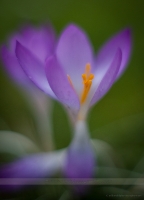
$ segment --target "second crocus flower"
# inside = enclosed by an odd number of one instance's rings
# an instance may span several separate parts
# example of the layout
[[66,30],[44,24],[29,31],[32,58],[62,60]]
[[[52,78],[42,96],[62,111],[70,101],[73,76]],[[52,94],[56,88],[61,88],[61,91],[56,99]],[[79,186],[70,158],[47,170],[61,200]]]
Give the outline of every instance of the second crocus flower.
[[43,25],[36,28],[30,25],[25,26],[18,31],[10,35],[6,45],[2,44],[0,53],[2,62],[4,66],[4,70],[15,83],[18,88],[27,102],[35,118],[37,127],[39,133],[39,137],[41,145],[45,150],[49,150],[53,148],[53,140],[52,136],[49,122],[50,110],[51,103],[48,99],[46,95],[36,87],[25,73],[21,67],[15,53],[16,41],[19,41],[23,45],[38,58],[41,64],[42,69],[44,70],[45,64],[46,59],[54,53],[56,43],[54,30],[50,24],[46,25]]

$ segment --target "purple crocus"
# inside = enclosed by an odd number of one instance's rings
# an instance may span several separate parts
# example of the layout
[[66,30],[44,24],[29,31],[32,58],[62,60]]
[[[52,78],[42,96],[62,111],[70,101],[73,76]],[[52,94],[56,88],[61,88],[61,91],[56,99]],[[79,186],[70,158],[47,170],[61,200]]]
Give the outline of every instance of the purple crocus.
[[72,24],[65,28],[60,37],[57,43],[56,48],[54,54],[47,59],[45,65],[45,71],[41,61],[37,55],[36,55],[24,45],[17,41],[16,50],[16,55],[21,66],[29,78],[42,90],[49,95],[55,98],[67,107],[73,112],[77,119],[85,119],[88,109],[102,98],[125,69],[130,56],[131,46],[131,34],[129,29],[125,29],[109,40],[100,50],[97,54],[98,55],[94,57],[91,45],[85,33],[77,26]]
[[50,101],[48,103],[48,99],[47,96],[34,85],[24,72],[19,63],[15,53],[16,43],[16,41],[18,41],[28,49],[40,60],[43,71],[45,67],[45,62],[48,57],[53,54],[55,47],[56,42],[55,39],[55,34],[53,28],[49,25],[44,25],[38,28],[35,28],[30,25],[28,25],[23,27],[20,31],[15,33],[10,36],[8,40],[7,45],[2,45],[0,53],[4,68],[5,71],[9,76],[16,84],[24,97],[27,101],[34,115],[36,122],[38,130],[41,134],[40,137],[42,145],[46,151],[52,148],[53,148],[52,141],[49,141],[53,139],[52,138],[50,131],[51,132],[50,128],[48,126],[48,112]]
[[[69,181],[79,179],[81,178],[88,179],[92,178],[94,174],[95,162],[95,157],[93,149],[90,142],[88,130],[86,125],[84,121],[78,121],[75,127],[74,132],[74,137],[71,143],[67,148],[51,152],[35,153],[37,154],[27,155],[20,159],[11,163],[7,164],[0,168],[0,179],[4,181],[3,186],[1,185],[0,187],[7,191],[20,189],[22,186],[32,184],[38,181],[42,178],[46,177],[50,178],[58,172],[61,172],[62,177],[68,178]],[[74,188],[76,192],[80,193],[85,191],[86,187],[84,186],[77,186],[72,188]]]
[[17,59],[16,54],[15,56],[16,41],[18,41],[27,48],[36,56],[40,59],[43,64],[43,69],[45,65],[45,60],[52,54],[53,54],[55,46],[55,35],[53,30],[52,27],[48,26],[43,26],[37,29],[29,25],[28,25],[24,27],[20,30],[20,31],[13,34],[9,37],[8,46],[4,45],[1,48],[1,58],[4,65],[5,70],[9,75],[17,84],[28,88],[26,89],[31,89],[32,85],[30,80],[29,82],[29,79],[25,74],[21,68]]

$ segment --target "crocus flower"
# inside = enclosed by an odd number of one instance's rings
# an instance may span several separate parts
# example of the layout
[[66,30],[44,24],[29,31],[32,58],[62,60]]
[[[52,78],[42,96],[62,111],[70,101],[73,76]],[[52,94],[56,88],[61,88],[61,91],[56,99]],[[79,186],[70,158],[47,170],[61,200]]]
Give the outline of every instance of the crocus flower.
[[130,56],[131,46],[131,34],[129,29],[125,29],[109,40],[100,50],[97,54],[98,55],[94,57],[91,45],[85,33],[78,27],[72,24],[67,27],[62,33],[58,41],[54,54],[46,60],[45,71],[42,64],[38,57],[30,50],[19,42],[17,42],[16,49],[16,55],[21,66],[29,78],[42,90],[49,95],[55,98],[71,110],[78,119],[85,119],[88,109],[102,98],[125,69]]
[[[15,33],[11,36],[10,37],[8,41],[8,45],[3,45],[1,48],[1,59],[3,63],[5,71],[9,76],[16,84],[18,86],[24,97],[26,99],[30,106],[30,108],[34,114],[36,121],[37,127],[41,133],[41,142],[46,151],[47,150],[51,148],[52,148],[52,142],[49,141],[53,139],[52,138],[50,134],[51,131],[49,127],[47,126],[48,122],[48,109],[50,109],[48,103],[48,99],[46,95],[42,92],[31,82],[22,69],[17,59],[15,52],[16,45],[16,41],[18,41],[28,49],[36,56],[37,56],[41,63],[42,63],[43,71],[45,67],[45,61],[49,56],[53,54],[55,47],[55,35],[53,30],[51,26],[49,25],[42,26],[38,28],[33,28],[33,27],[29,25],[24,27],[20,31]],[[50,105],[50,100],[49,103]]]
[[[68,178],[69,181],[82,178],[87,179],[92,178],[94,174],[95,162],[95,157],[88,134],[87,126],[84,121],[78,121],[75,127],[74,133],[74,137],[71,143],[67,148],[50,152],[41,153],[37,153],[29,155],[26,155],[22,158],[9,164],[7,164],[0,168],[0,179],[4,178],[5,183],[3,187],[4,190],[15,190],[19,189],[23,186],[28,184],[32,184],[44,177],[51,177],[59,171],[63,177]],[[78,186],[74,187],[76,192],[80,193],[85,191],[86,186]],[[22,136],[18,136],[23,139]],[[9,182],[10,179],[13,182]]]
[[31,83],[21,68],[17,59],[16,54],[15,56],[16,41],[18,41],[27,48],[36,56],[40,59],[43,64],[43,69],[45,64],[45,60],[53,53],[55,45],[55,39],[54,32],[50,26],[44,26],[36,29],[29,25],[24,27],[21,31],[15,33],[11,36],[9,37],[8,46],[4,45],[1,48],[1,58],[4,65],[5,70],[9,75],[18,85],[22,85],[23,87],[27,87],[27,89],[31,89],[32,85]]

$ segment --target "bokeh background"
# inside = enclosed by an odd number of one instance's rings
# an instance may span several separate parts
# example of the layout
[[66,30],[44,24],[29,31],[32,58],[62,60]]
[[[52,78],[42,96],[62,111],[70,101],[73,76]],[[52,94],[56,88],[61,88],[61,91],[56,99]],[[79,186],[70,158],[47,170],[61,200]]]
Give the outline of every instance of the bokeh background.
[[[143,54],[144,46],[144,14],[143,9],[144,5],[144,1],[140,0],[121,0],[117,1],[113,0],[58,0],[0,0],[0,23],[1,27],[0,32],[0,44],[6,43],[9,34],[20,28],[23,24],[30,23],[37,25],[48,22],[50,21],[54,27],[58,36],[66,25],[72,22],[83,28],[87,33],[96,52],[104,42],[117,32],[126,27],[130,27],[132,29],[133,39],[133,46],[132,55],[127,69],[123,75],[113,86],[107,95],[96,105],[92,108],[89,114],[88,121],[90,132],[92,138],[99,139],[104,141],[111,145],[125,169],[129,170],[133,170],[137,164],[144,156],[144,58]],[[1,93],[0,98],[0,130],[11,130],[25,135],[35,141],[35,123],[30,109],[26,101],[16,85],[11,80],[4,71],[1,63],[0,74],[0,89]],[[57,149],[65,147],[71,142],[71,133],[69,124],[69,120],[62,106],[57,102],[53,102],[53,113],[52,117],[54,134],[55,145]],[[2,162],[6,159],[2,157]]]

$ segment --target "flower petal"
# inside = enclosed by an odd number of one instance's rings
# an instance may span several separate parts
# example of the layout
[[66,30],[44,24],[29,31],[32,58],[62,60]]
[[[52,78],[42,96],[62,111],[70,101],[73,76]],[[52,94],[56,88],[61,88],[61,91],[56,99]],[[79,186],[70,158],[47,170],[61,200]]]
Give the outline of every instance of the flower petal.
[[27,48],[36,56],[43,62],[44,62],[46,58],[52,54],[54,50],[56,42],[55,39],[55,35],[53,30],[51,26],[45,26],[38,28],[37,29],[32,27],[30,25],[26,25],[28,26],[23,27],[19,34],[17,33],[12,34],[9,40],[10,47],[10,51],[15,54],[16,42],[17,41],[18,41],[24,46]]
[[126,66],[130,56],[131,50],[131,33],[130,29],[125,29],[119,33],[107,42],[100,50],[97,55],[96,60],[96,73],[99,73],[99,71],[107,71],[108,68],[112,61],[114,56],[117,49],[120,48],[122,52],[122,60],[118,75],[117,76],[117,77],[121,75],[121,74],[124,70]]
[[68,80],[67,76],[64,72],[57,60],[56,56],[52,56],[47,60],[46,65],[46,75],[50,86],[57,97],[59,101],[66,105],[72,109],[77,112],[79,108],[79,101],[78,97],[73,88],[70,84]]
[[16,48],[16,55],[18,59],[19,63],[26,74],[29,78],[30,79],[31,79],[33,83],[46,93],[55,98],[55,96],[50,87],[46,78],[46,77],[44,69],[44,65],[42,63],[38,58],[34,56],[32,52],[30,52],[27,48],[23,46],[17,41]]
[[113,84],[116,78],[119,71],[120,65],[121,65],[122,57],[122,53],[120,49],[118,49],[110,66],[106,73],[102,79],[93,97],[91,101],[91,105],[95,103],[100,99],[103,97]]
[[45,26],[38,28],[40,29],[35,29],[30,26],[27,26],[23,28],[22,33],[22,40],[23,40],[22,44],[25,45],[26,43],[26,47],[32,52],[43,62],[47,59],[46,58],[52,54],[54,50],[55,44],[55,35],[53,30],[51,26]]
[[9,73],[10,77],[12,77],[14,81],[18,82],[20,84],[24,85],[28,85],[29,81],[29,80],[19,65],[19,64],[15,56],[8,50],[6,46],[2,46],[1,51],[1,55],[2,61],[4,65],[5,69],[6,67],[5,71]]
[[52,176],[59,170],[60,170],[62,166],[63,160],[64,151],[56,151],[58,152],[47,153],[43,153],[37,154],[23,158],[10,164],[4,165],[6,166],[1,167],[0,172],[0,178],[13,178],[13,182],[14,182],[16,177],[17,179],[17,185],[13,185],[9,184],[9,189],[18,189],[23,185],[25,185],[31,183],[31,184],[35,182],[35,178],[51,177]]
[[92,65],[92,51],[91,46],[87,37],[83,31],[81,29],[74,25],[69,25],[63,32],[59,40],[56,51],[56,54],[59,61],[64,70],[65,70],[66,74],[69,74],[71,78],[75,88],[79,94],[79,90],[80,92],[82,88],[81,80],[81,76],[84,72],[86,64],[89,63]]

